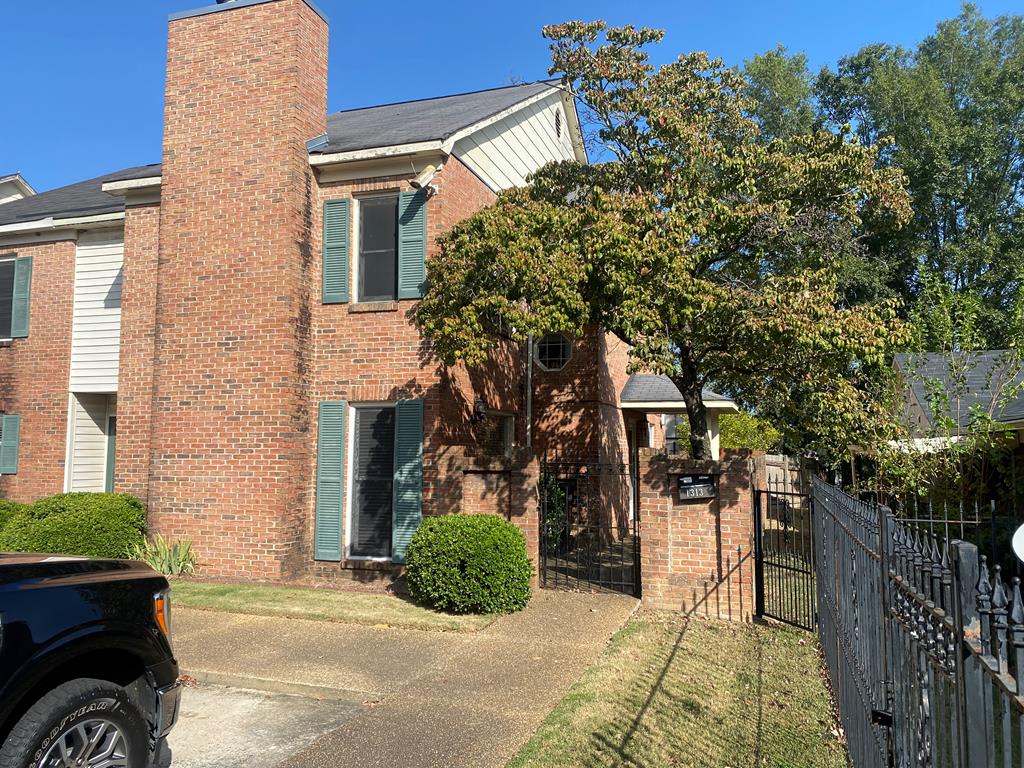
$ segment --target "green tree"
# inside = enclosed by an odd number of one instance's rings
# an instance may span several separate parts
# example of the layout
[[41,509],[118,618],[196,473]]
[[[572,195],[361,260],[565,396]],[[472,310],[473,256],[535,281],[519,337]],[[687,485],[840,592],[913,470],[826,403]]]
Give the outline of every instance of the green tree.
[[824,116],[835,128],[850,123],[863,143],[871,143],[886,135],[894,141],[879,157],[884,164],[898,165],[906,173],[915,211],[911,225],[872,244],[877,261],[890,266],[892,283],[912,302],[922,293],[924,273],[936,275],[956,293],[973,293],[981,302],[977,319],[987,347],[1007,346],[1012,310],[1021,291],[1024,267],[1024,19],[1018,15],[986,20],[975,6],[967,4],[957,18],[945,21],[912,52],[892,45],[873,45],[841,60],[835,71],[823,70],[816,83],[816,97]]
[[521,342],[552,330],[578,335],[593,324],[607,329],[632,346],[630,369],[664,373],[672,379],[686,402],[692,456],[709,457],[703,387],[713,383],[810,440],[823,451],[840,452],[871,414],[870,383],[887,365],[892,346],[905,338],[892,302],[845,306],[836,291],[839,261],[860,249],[862,236],[877,226],[898,226],[910,213],[900,171],[878,164],[878,151],[845,134],[821,132],[763,143],[750,111],[746,80],[703,53],[686,54],[657,69],[649,63],[646,47],[663,39],[659,29],[609,28],[602,22],[572,22],[544,28],[554,56],[550,73],[562,75],[584,115],[590,138],[608,149],[613,159],[599,164],[553,163],[534,175],[530,188],[511,190],[440,238],[440,253],[428,262],[428,287],[416,320],[444,361],[480,364],[501,337]]
[[768,421],[749,413],[742,412],[735,414],[724,414],[719,417],[719,424],[720,446],[725,449],[732,448],[746,448],[768,452],[776,450],[780,447],[782,439],[782,432]]
[[813,100],[814,92],[814,80],[803,53],[789,54],[781,43],[777,48],[755,56],[745,61],[742,71],[747,81],[747,96],[752,100],[752,115],[760,127],[762,139],[767,141],[810,133],[817,127],[818,118]]

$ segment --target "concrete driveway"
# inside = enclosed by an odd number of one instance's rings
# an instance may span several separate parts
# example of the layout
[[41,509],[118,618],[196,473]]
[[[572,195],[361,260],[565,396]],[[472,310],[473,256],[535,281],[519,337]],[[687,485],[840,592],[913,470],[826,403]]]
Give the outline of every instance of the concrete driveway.
[[[249,768],[311,768],[342,765],[427,767],[502,766],[519,749],[582,672],[596,660],[609,640],[636,608],[636,600],[616,595],[594,595],[539,591],[525,612],[501,618],[481,632],[469,634],[397,629],[178,609],[175,619],[176,649],[183,669],[201,682],[199,688],[186,691],[182,721],[174,736],[175,768],[233,767],[234,763],[202,758],[203,750],[184,743],[204,733],[217,745],[253,739],[283,744],[272,750],[254,749],[244,764]],[[242,690],[231,703],[233,693],[218,685]],[[268,699],[253,691],[275,694]]]

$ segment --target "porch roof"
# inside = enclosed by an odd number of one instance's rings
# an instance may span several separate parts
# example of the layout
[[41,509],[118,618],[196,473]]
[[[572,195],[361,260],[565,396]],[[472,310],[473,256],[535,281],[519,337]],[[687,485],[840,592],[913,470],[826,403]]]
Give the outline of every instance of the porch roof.
[[[637,410],[658,413],[670,413],[685,412],[686,408],[682,395],[678,389],[667,376],[654,374],[634,374],[629,377],[620,396],[621,407],[625,410]],[[723,413],[736,413],[740,411],[734,400],[705,388],[702,392],[702,399],[707,410]]]

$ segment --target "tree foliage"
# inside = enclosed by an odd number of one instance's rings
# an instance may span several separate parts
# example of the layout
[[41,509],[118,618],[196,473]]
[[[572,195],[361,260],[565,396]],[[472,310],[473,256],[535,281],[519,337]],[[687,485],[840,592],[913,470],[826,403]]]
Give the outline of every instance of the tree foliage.
[[750,413],[741,412],[734,414],[722,414],[719,418],[719,424],[720,446],[724,449],[746,448],[768,452],[779,450],[782,440],[782,431],[775,427],[771,422]]
[[871,388],[905,334],[892,301],[847,305],[837,290],[843,259],[863,252],[863,239],[879,229],[897,229],[911,214],[900,171],[880,161],[881,145],[867,145],[848,133],[813,132],[765,142],[752,115],[748,81],[703,53],[689,53],[657,69],[648,62],[647,47],[662,40],[661,30],[607,26],[602,22],[573,22],[544,28],[554,57],[550,73],[560,75],[577,100],[591,140],[606,148],[613,160],[592,165],[567,162],[549,164],[532,177],[530,188],[511,190],[440,238],[440,253],[428,263],[428,288],[416,320],[446,362],[481,363],[500,337],[521,341],[553,330],[578,335],[596,324],[631,344],[631,369],[668,374],[686,401],[692,456],[709,456],[701,388],[712,385],[769,414],[790,433],[828,453],[840,452],[875,412]]
[[850,279],[849,296],[879,296],[889,292],[903,297],[908,311],[923,294],[926,280],[936,276],[956,294],[973,294],[980,302],[977,319],[984,346],[997,349],[1010,343],[1010,318],[1021,291],[1024,266],[1024,20],[1020,15],[985,19],[974,5],[966,4],[958,17],[938,24],[936,31],[912,50],[889,44],[872,44],[840,60],[834,69],[823,69],[807,94],[805,59],[778,49],[747,61],[746,74],[757,84],[755,114],[763,126],[782,131],[809,130],[807,110],[816,111],[814,120],[838,130],[849,124],[865,145],[892,138],[878,157],[882,164],[901,167],[907,177],[915,214],[909,227],[881,232],[867,242],[875,268]]

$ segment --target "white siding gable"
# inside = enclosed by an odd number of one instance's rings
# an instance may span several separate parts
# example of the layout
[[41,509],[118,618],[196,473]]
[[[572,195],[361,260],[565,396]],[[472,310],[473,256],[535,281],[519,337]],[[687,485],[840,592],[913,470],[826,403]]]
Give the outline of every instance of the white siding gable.
[[[497,122],[487,126],[457,141],[452,151],[495,192],[513,187],[525,185],[527,176],[549,162],[559,160],[573,160],[575,156],[570,135],[570,127],[559,93],[555,92],[548,97],[532,103]],[[556,131],[556,119],[560,126],[560,137]]]
[[78,239],[75,273],[70,390],[77,392],[116,392],[118,383],[123,253],[123,235],[121,231],[85,232]]

